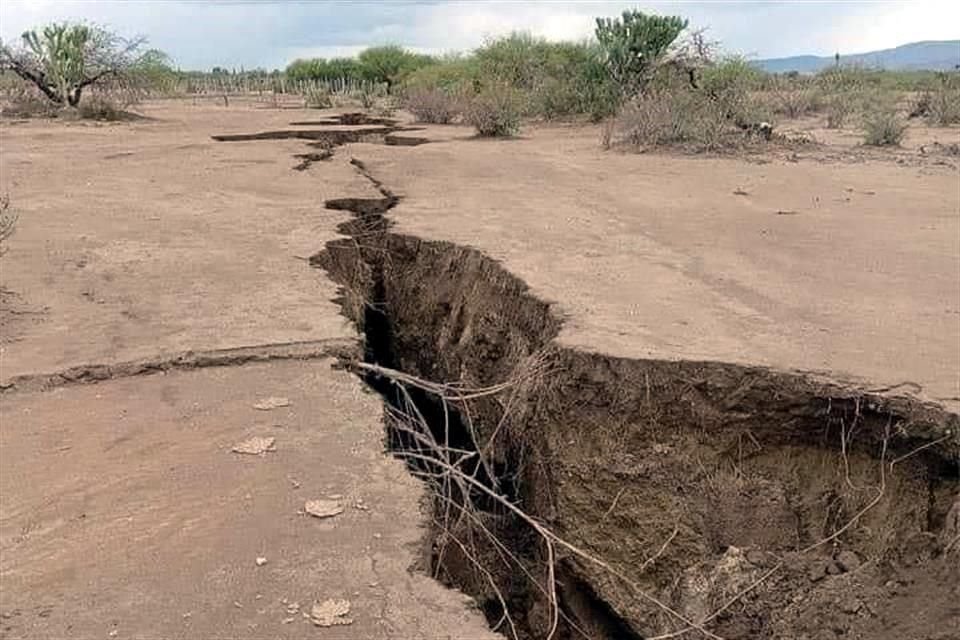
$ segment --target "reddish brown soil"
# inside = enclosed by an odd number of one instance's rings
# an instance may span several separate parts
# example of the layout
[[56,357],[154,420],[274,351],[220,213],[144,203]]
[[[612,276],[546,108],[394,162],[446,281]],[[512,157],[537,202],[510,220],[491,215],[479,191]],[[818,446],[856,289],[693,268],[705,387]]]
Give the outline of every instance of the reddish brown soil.
[[[460,127],[428,127],[422,135],[433,143],[401,149],[384,138],[338,148],[333,160],[290,171],[306,143],[298,139],[215,142],[209,136],[283,131],[314,114],[234,103],[230,108],[171,103],[146,109],[157,120],[123,124],[3,123],[0,174],[22,221],[2,264],[3,301],[0,381],[5,385],[0,428],[0,629],[9,637],[299,637],[336,631],[336,637],[484,637],[484,620],[457,595],[407,571],[418,534],[417,489],[380,451],[379,407],[358,382],[318,358],[342,351],[355,330],[339,315],[334,281],[306,265],[306,258],[328,245],[324,265],[346,290],[346,312],[363,325],[362,308],[371,298],[393,323],[393,364],[425,378],[487,384],[508,380],[524,356],[541,352],[556,373],[528,388],[493,455],[519,482],[515,498],[564,537],[608,560],[686,618],[703,623],[725,638],[951,638],[957,614],[957,415],[960,387],[960,202],[955,165],[907,149],[890,155],[718,158],[603,153],[590,126],[532,128],[518,141],[478,141]],[[684,626],[590,563],[563,554],[557,566],[565,615],[595,637],[653,636]],[[328,631],[286,623],[281,597],[304,604],[330,597],[350,598],[356,623]],[[295,515],[305,489],[364,500],[330,525]],[[277,352],[282,361],[189,371],[190,351],[206,354]],[[521,579],[508,590],[534,636],[547,628],[547,610]],[[264,431],[278,434],[278,452],[240,460],[228,447]],[[457,565],[455,551],[440,572],[489,605],[490,592]],[[264,416],[250,406],[265,395],[289,395],[294,407]],[[486,438],[504,410],[491,401],[478,403],[476,420]],[[379,191],[346,161],[357,155],[390,192]],[[337,227],[365,206],[373,216],[340,227],[363,242],[338,240]],[[530,567],[543,567],[542,548],[515,546]],[[518,525],[491,513],[507,539]],[[394,204],[395,235],[378,215]],[[844,457],[839,437],[855,430]]]

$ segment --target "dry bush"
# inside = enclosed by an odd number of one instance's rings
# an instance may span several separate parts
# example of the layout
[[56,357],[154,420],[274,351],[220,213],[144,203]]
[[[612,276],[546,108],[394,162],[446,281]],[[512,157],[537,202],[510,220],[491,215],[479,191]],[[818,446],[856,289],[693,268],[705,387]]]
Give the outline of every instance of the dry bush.
[[118,102],[109,94],[99,93],[91,93],[83,98],[78,106],[78,112],[81,118],[85,119],[107,121],[116,121],[125,119],[127,114]]
[[838,129],[842,127],[858,109],[857,97],[847,92],[842,92],[830,96],[825,100],[826,120],[826,125],[828,129]]
[[318,86],[309,86],[304,94],[305,106],[309,108],[322,109],[332,108],[334,106],[332,94],[328,89]]
[[902,140],[908,127],[907,122],[903,119],[895,108],[891,106],[882,106],[866,115],[863,122],[864,136],[864,143],[873,146],[898,146]]
[[519,131],[521,118],[525,110],[523,97],[521,93],[509,86],[500,84],[492,86],[468,100],[465,106],[463,116],[464,122],[474,127],[479,135],[485,137],[506,137],[514,135]]
[[693,92],[686,91],[646,94],[628,103],[614,119],[609,134],[609,143],[614,144],[624,144],[640,147],[672,146],[676,145],[692,147],[698,150],[716,150],[723,146],[726,135],[730,130],[730,124],[717,104]]
[[392,118],[399,106],[394,96],[383,96],[374,101],[372,108],[372,111],[375,116],[383,118]]
[[8,195],[0,196],[0,257],[7,251],[3,244],[14,232],[18,216],[14,210],[10,208],[10,201]]
[[770,89],[771,107],[775,113],[793,119],[819,111],[823,106],[823,97],[819,89],[811,82],[796,79],[792,80],[780,77],[774,77]]
[[56,117],[60,111],[60,107],[41,94],[38,90],[23,83],[18,83],[7,89],[2,112],[3,116],[18,118],[43,118]]
[[407,93],[404,99],[404,107],[413,114],[418,122],[438,124],[448,124],[452,122],[459,116],[463,109],[462,99],[439,89],[413,89]]
[[960,123],[960,89],[945,86],[931,93],[929,104],[928,117],[931,123],[940,126],[945,126]]

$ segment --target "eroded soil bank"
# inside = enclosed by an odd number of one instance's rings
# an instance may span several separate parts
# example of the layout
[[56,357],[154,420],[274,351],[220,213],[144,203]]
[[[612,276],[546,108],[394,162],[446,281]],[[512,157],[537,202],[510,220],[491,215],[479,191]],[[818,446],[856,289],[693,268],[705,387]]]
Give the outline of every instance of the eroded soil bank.
[[[533,638],[593,638],[714,637],[733,638],[948,638],[960,612],[960,499],[958,495],[958,416],[911,398],[875,394],[794,373],[715,362],[625,359],[560,347],[554,342],[562,320],[504,268],[475,250],[390,232],[386,212],[400,200],[359,163],[355,163],[380,191],[382,198],[331,201],[328,206],[355,214],[339,228],[348,238],[333,241],[311,260],[341,285],[343,312],[358,324],[366,339],[367,379],[388,399],[392,443],[422,477],[440,487],[431,534],[431,571],[475,596],[498,631]],[[402,384],[395,371],[462,389],[439,402],[436,390]]]

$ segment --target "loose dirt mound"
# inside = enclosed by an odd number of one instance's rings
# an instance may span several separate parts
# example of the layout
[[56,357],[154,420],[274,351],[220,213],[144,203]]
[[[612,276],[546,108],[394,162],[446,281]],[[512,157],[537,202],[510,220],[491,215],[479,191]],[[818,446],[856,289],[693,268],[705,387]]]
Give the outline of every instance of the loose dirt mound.
[[[523,283],[476,250],[391,233],[382,213],[396,203],[396,197],[367,173],[386,199],[382,206],[338,201],[330,206],[357,213],[340,230],[353,238],[335,241],[311,260],[342,285],[344,311],[365,332],[369,379],[392,404],[392,443],[426,479],[470,477],[458,492],[438,489],[432,559],[433,571],[478,597],[494,626],[521,637],[578,638],[722,637],[733,638],[948,638],[957,615],[960,547],[957,416],[910,398],[882,396],[790,373],[717,362],[631,360],[561,348],[553,342],[562,324],[547,304],[531,296]],[[403,373],[428,381],[457,381],[459,389],[484,389],[475,394],[411,382]],[[449,451],[461,452],[454,466]]]

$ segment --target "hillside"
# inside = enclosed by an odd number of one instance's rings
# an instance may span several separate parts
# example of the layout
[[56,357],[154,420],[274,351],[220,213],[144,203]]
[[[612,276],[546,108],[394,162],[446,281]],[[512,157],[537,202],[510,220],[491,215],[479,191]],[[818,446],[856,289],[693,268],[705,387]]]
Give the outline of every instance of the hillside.
[[[842,63],[859,65],[890,70],[948,70],[960,65],[960,40],[927,41],[905,44],[895,48],[848,55],[840,52]],[[816,72],[835,63],[834,56],[801,55],[783,58],[757,60],[756,64],[769,72]]]

